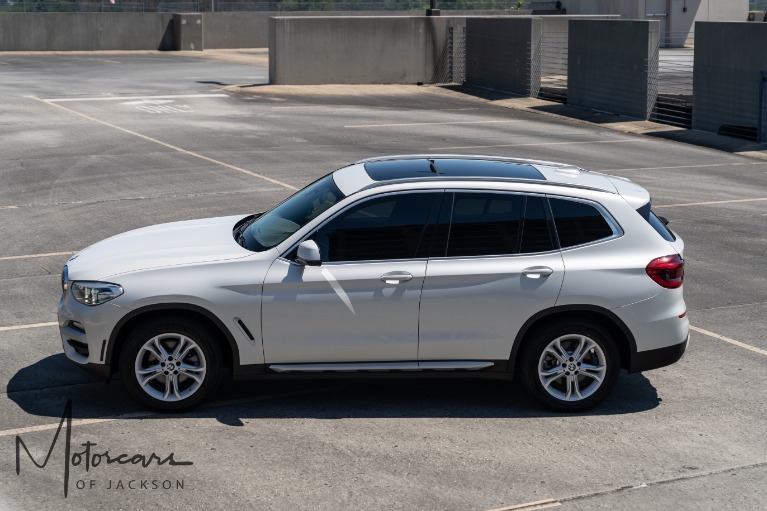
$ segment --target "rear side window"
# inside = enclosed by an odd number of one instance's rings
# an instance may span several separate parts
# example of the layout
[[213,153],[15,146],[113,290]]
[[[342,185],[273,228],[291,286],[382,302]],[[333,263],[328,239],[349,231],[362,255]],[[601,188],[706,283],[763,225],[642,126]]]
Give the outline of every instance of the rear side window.
[[589,204],[565,199],[550,198],[550,203],[561,248],[564,248],[589,243],[613,236],[613,229],[597,208]]
[[549,226],[546,210],[545,199],[541,197],[527,196],[520,251],[522,253],[530,253],[550,251],[554,249],[554,245]]
[[467,193],[455,193],[447,253],[447,257],[456,257],[511,254],[516,253],[520,231],[524,196],[508,194],[488,193]]

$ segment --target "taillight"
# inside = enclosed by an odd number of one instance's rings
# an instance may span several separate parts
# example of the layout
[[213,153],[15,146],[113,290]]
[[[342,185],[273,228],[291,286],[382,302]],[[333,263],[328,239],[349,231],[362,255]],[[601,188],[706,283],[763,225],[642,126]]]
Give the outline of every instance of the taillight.
[[682,286],[684,275],[684,260],[677,254],[654,259],[646,266],[646,272],[650,278],[660,285],[665,288],[674,289]]

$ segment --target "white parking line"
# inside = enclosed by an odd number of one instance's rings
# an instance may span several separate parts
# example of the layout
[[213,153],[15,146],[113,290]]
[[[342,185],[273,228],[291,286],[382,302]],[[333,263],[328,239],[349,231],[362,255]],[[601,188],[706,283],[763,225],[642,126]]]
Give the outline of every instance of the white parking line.
[[197,98],[207,98],[230,97],[226,94],[190,94],[188,95],[172,95],[150,96],[140,96],[136,97],[130,96],[110,96],[88,97],[74,97],[51,99],[42,99],[42,101],[53,103],[87,101],[114,101],[137,100],[164,99]]
[[38,323],[21,325],[9,326],[0,327],[0,332],[7,331],[22,330],[26,329],[39,328],[45,327],[58,326],[58,322],[47,322],[45,323]]
[[493,509],[488,511],[532,511],[552,508],[561,506],[561,502],[551,499],[546,499],[538,501],[498,508]]
[[18,209],[18,206],[14,205],[9,205],[7,206],[0,206],[0,210],[5,209]]
[[510,144],[486,145],[464,146],[433,147],[428,150],[446,150],[469,149],[496,148],[501,147],[517,147],[540,146],[565,145],[601,144],[624,143],[645,143],[650,142],[653,140],[635,139],[627,139],[625,140],[607,140],[585,141],[548,142],[538,143]]
[[438,125],[455,125],[478,124],[518,123],[523,121],[514,119],[516,120],[495,120],[473,121],[457,121],[435,122],[413,123],[389,124],[352,125],[343,126],[346,128],[366,128],[389,127],[429,126]]
[[278,180],[253,172],[249,170],[214,159],[195,152],[191,151],[116,125],[93,117],[55,103],[32,96],[27,96],[30,98],[45,104],[55,107],[91,121],[123,132],[143,139],[184,154],[242,173],[273,183],[290,190],[298,190],[298,188]]
[[599,170],[593,169],[599,172],[612,172],[629,171],[652,170],[671,170],[676,169],[699,168],[713,167],[732,166],[767,165],[767,161],[760,162],[748,162],[726,163],[711,164],[691,165],[673,166],[655,167],[633,168],[603,169]]
[[654,205],[652,209],[675,207],[697,206],[706,205],[715,205],[722,204],[739,203],[754,202],[763,201],[767,200],[767,198],[750,198],[748,199],[738,199],[732,200],[714,201],[691,203],[684,203],[665,205]]
[[[238,405],[283,398],[307,396],[336,390],[339,387],[326,387],[324,388],[319,388],[270,394],[262,396],[243,398],[211,403],[196,409],[197,411]],[[116,421],[119,420],[141,418],[163,415],[161,412],[135,412],[131,413],[101,418],[81,419],[73,419],[72,426],[78,426]],[[56,429],[60,426],[61,422],[4,430],[0,431],[0,437],[11,436],[42,431],[47,431]]]
[[697,327],[691,325],[690,329],[694,331],[713,338],[724,341],[759,354],[767,356],[767,351],[741,342]]
[[38,258],[57,256],[71,255],[77,253],[74,251],[65,251],[63,252],[45,253],[25,255],[11,256],[6,256],[0,257],[0,261],[15,260]]

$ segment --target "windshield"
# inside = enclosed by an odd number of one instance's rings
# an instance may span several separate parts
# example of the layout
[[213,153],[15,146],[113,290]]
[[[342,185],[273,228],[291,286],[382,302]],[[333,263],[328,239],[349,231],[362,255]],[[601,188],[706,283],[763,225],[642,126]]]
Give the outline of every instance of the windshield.
[[257,218],[243,233],[243,241],[247,249],[259,252],[274,247],[286,239],[312,220],[345,197],[336,185],[331,173],[298,192],[273,209]]

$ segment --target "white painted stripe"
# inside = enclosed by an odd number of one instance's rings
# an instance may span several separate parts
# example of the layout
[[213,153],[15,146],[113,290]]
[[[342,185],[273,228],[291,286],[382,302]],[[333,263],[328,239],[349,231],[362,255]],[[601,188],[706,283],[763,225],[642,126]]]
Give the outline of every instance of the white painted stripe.
[[0,210],[5,209],[18,209],[18,206],[14,205],[9,205],[7,206],[0,206]]
[[283,182],[258,173],[205,156],[162,141],[99,119],[93,117],[55,103],[32,96],[30,98],[71,113],[78,116],[91,121],[123,132],[143,139],[184,154],[242,173],[273,183],[290,190],[298,190],[298,188]]
[[754,202],[763,201],[767,200],[767,198],[750,198],[748,199],[725,200],[721,201],[714,201],[691,203],[684,203],[665,205],[653,205],[653,209],[676,207],[696,206],[709,205],[727,204],[734,203],[739,203]]
[[27,259],[48,257],[70,255],[77,253],[74,251],[65,251],[63,252],[45,253],[25,255],[11,256],[6,256],[0,257],[0,261],[15,260]]
[[767,356],[767,350],[764,350],[721,335],[691,325],[690,329],[694,331],[713,338],[724,341],[759,354]]
[[553,508],[562,506],[560,502],[552,499],[543,500],[527,503],[514,505],[500,508],[496,508],[488,511],[529,511]]
[[47,327],[58,326],[58,322],[47,322],[45,323],[40,323],[20,325],[0,327],[0,332],[7,331],[22,330],[27,329]]
[[226,94],[222,94],[200,94],[178,95],[141,96],[111,96],[89,97],[74,97],[50,99],[42,99],[42,101],[53,103],[69,102],[92,101],[121,101],[134,100],[157,99],[172,99],[195,98],[209,98],[230,97]]
[[[276,399],[305,396],[310,395],[337,390],[339,387],[328,387],[324,388],[320,388],[271,394],[262,396],[243,398],[219,402],[213,402],[195,409],[200,410],[245,404]],[[79,426],[109,422],[120,420],[142,418],[162,415],[162,413],[156,412],[135,412],[131,413],[101,418],[81,419],[73,419],[72,426]],[[42,431],[56,430],[59,426],[60,422],[5,430],[0,431],[0,437],[11,436]]]
[[604,169],[595,171],[599,172],[612,172],[629,171],[652,170],[672,170],[677,169],[700,168],[712,167],[735,166],[767,165],[767,161],[763,161],[761,162],[748,162],[726,163],[710,164],[690,165],[655,167],[633,168]]
[[[114,417],[86,419],[76,419],[72,421],[72,426],[79,426],[109,422],[121,419],[125,419],[146,417],[157,414],[149,412],[138,412]],[[0,437],[7,436],[11,436],[56,429],[59,427],[60,423],[48,424],[0,431]]]
[[586,141],[576,141],[554,142],[535,143],[513,144],[484,145],[468,146],[431,147],[427,149],[432,150],[446,150],[469,149],[494,148],[505,147],[518,147],[541,146],[568,145],[601,144],[626,143],[644,143],[651,142],[654,140],[634,139],[625,139],[623,140],[608,140]]
[[[495,120],[473,121],[458,121],[436,122],[412,123],[390,124],[351,125],[343,126],[346,128],[366,128],[389,127],[427,126],[444,125],[455,125],[478,124],[488,124],[511,123],[518,123],[523,121],[513,119],[515,120]],[[492,146],[481,146],[484,147],[494,147]]]

